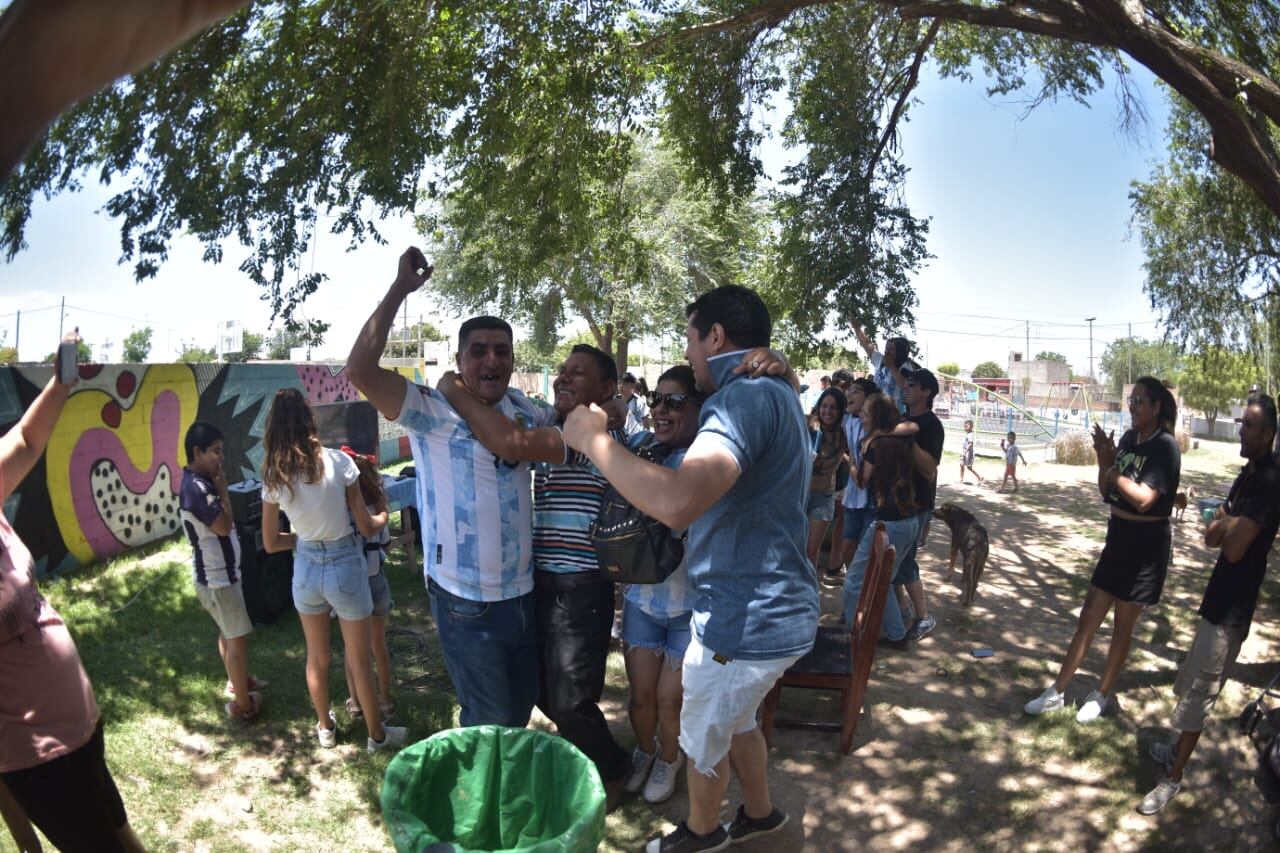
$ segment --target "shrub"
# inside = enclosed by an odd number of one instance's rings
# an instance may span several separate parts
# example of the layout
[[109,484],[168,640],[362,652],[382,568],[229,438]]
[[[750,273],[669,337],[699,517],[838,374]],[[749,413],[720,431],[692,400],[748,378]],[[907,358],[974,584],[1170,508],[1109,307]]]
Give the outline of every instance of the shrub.
[[1070,432],[1058,436],[1054,442],[1056,461],[1061,464],[1074,465],[1097,465],[1097,460],[1090,437],[1086,433],[1076,432]]

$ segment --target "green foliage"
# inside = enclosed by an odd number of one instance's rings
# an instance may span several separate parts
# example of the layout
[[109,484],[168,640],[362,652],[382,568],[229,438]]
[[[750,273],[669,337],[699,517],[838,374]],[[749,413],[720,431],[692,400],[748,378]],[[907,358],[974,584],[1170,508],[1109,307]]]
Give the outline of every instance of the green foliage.
[[388,358],[417,358],[420,349],[418,341],[427,341],[431,342],[445,340],[446,336],[432,323],[425,321],[410,324],[406,329],[399,329],[393,328],[389,334],[387,343],[383,355]]
[[[92,363],[93,359],[92,351],[90,345],[81,339],[77,344],[77,364],[84,364]],[[56,362],[56,351],[48,354],[42,362],[52,364]]]
[[1203,412],[1212,429],[1213,422],[1234,403],[1243,400],[1247,395],[1249,387],[1257,380],[1258,372],[1252,359],[1240,352],[1221,347],[1212,347],[1186,359],[1178,389],[1182,398],[1189,407]]
[[1168,130],[1170,159],[1157,167],[1147,182],[1133,182],[1130,198],[1146,259],[1146,291],[1153,306],[1164,314],[1166,328],[1181,343],[1194,350],[1215,345],[1254,345],[1253,330],[1259,322],[1275,322],[1275,297],[1280,280],[1280,221],[1243,182],[1216,166],[1207,155],[1213,143],[1207,123],[1181,99],[1172,95]]
[[261,357],[262,349],[264,345],[264,335],[251,332],[243,331],[241,351],[234,353],[230,353],[224,356],[224,360],[228,363],[243,363],[255,360]]
[[1052,351],[1041,351],[1035,356],[1035,360],[1040,361],[1050,361],[1065,364],[1069,364],[1066,356],[1060,353]]
[[554,238],[531,243],[534,224],[526,221],[538,205],[514,188],[489,200],[463,189],[446,197],[440,217],[424,217],[419,224],[432,244],[439,272],[430,280],[436,293],[456,311],[478,311],[496,303],[502,316],[531,327],[537,351],[547,353],[570,312],[587,322],[592,332],[591,343],[624,359],[625,342],[641,334],[665,333],[683,326],[683,307],[705,289],[743,279],[745,268],[757,252],[762,211],[747,203],[718,208],[706,194],[685,180],[670,151],[642,137],[629,149],[626,173],[596,180],[582,189],[590,205],[579,222],[565,222]]
[[209,363],[217,360],[217,354],[214,348],[203,348],[196,346],[185,346],[176,361],[189,364],[202,363]]
[[952,376],[957,376],[960,371],[960,367],[958,363],[949,361],[938,364],[936,369],[938,373],[946,374]]
[[270,360],[285,361],[289,360],[291,356],[291,350],[306,345],[305,335],[299,330],[286,327],[278,328],[263,342],[267,349],[266,359]]
[[972,372],[973,379],[984,378],[1003,378],[1007,376],[1004,370],[1000,365],[993,361],[984,361],[976,366]]
[[554,373],[569,356],[573,346],[580,344],[597,345],[595,338],[590,332],[580,332],[567,340],[554,342],[548,347],[540,349],[536,340],[517,340],[514,348],[515,370],[522,372],[540,372],[545,368]]
[[1132,364],[1132,380],[1149,375],[1179,386],[1183,359],[1181,348],[1172,342],[1147,340],[1143,338],[1121,338],[1108,343],[1099,360],[1100,371],[1105,376],[1104,387],[1107,392],[1118,395],[1122,393],[1124,384],[1130,381],[1130,364]]
[[0,346],[0,364],[8,365],[16,363],[18,359],[18,352],[15,347],[5,346]]
[[152,336],[153,332],[150,327],[132,330],[124,339],[122,347],[122,363],[146,363],[152,344]]
[[906,170],[896,158],[880,153],[881,101],[888,93],[880,90],[881,71],[908,62],[925,23],[904,24],[872,6],[842,5],[807,11],[793,20],[787,70],[792,111],[784,126],[783,140],[808,154],[786,170],[782,188],[775,195],[775,209],[780,225],[770,267],[776,291],[790,298],[785,314],[795,331],[787,349],[801,352],[828,327],[850,328],[851,319],[870,333],[909,323],[916,300],[910,280],[929,256],[924,246],[928,222],[914,218],[902,197]]

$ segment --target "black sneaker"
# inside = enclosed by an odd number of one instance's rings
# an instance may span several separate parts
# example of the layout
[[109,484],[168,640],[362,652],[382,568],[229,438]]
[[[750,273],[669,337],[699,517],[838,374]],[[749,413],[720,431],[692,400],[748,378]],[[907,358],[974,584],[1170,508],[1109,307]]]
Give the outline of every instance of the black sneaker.
[[734,820],[724,827],[732,843],[738,843],[757,837],[773,833],[785,826],[789,819],[787,815],[775,806],[772,811],[767,817],[758,819],[752,818],[746,815],[744,806],[740,805]]
[[717,826],[714,831],[706,835],[697,835],[689,829],[686,822],[681,821],[672,833],[652,840],[646,846],[645,853],[702,853],[706,851],[718,851],[726,849],[732,843],[729,834],[723,826]]
[[878,638],[878,646],[893,649],[899,651],[907,651],[909,648],[909,642],[907,638],[897,640],[893,640],[885,636]]

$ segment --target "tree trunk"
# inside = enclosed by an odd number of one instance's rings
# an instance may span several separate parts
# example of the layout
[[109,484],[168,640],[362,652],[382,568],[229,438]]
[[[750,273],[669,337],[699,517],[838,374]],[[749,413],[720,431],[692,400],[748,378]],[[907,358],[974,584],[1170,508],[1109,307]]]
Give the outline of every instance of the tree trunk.
[[616,362],[619,376],[627,372],[629,345],[629,338],[620,334],[617,337],[615,342],[616,348],[613,354]]
[[1212,410],[1205,410],[1204,414],[1208,425],[1208,437],[1212,439],[1216,438],[1215,430],[1215,426],[1218,415],[1218,411],[1214,409]]

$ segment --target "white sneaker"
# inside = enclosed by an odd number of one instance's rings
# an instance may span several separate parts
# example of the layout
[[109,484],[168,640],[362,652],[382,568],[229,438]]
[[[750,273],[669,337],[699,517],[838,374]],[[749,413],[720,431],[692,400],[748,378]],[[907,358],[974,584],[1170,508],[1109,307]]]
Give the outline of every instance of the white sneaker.
[[398,749],[405,744],[407,737],[407,727],[383,725],[384,737],[381,742],[374,740],[371,736],[367,740],[367,752],[371,754],[386,749]]
[[652,770],[644,787],[643,794],[644,801],[654,804],[663,802],[672,796],[675,789],[677,773],[684,764],[684,754],[679,752],[674,762],[670,763],[665,762],[659,757],[655,759]]
[[1063,708],[1065,704],[1065,694],[1058,692],[1052,684],[1037,697],[1024,705],[1024,712],[1029,715],[1037,716],[1047,711],[1053,711]]
[[1085,701],[1081,706],[1076,716],[1076,722],[1081,723],[1090,723],[1102,715],[1106,708],[1108,701],[1108,697],[1100,692],[1095,690],[1088,694]]
[[315,729],[320,746],[324,748],[332,748],[336,746],[336,720],[331,709],[328,715],[329,716],[330,728],[322,728],[318,722]]
[[645,785],[656,757],[657,753],[647,753],[638,747],[634,747],[631,762],[631,772],[623,787],[625,791],[632,794],[639,793]]

